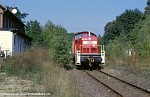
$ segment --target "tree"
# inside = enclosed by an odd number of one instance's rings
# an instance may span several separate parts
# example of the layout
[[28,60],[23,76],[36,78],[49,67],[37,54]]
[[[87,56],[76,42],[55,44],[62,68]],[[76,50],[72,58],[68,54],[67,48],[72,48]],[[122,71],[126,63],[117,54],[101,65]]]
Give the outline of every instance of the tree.
[[113,22],[108,22],[104,28],[105,33],[104,34],[103,39],[104,37],[104,42],[105,44],[110,43],[108,42],[114,39],[119,36],[121,35],[119,34],[123,32],[127,35],[128,37],[128,35],[133,28],[134,28],[135,24],[141,20],[143,13],[137,9],[133,9],[135,10],[125,10],[121,15],[116,17],[116,20],[112,21]]
[[67,34],[66,38],[69,50],[70,52],[72,49],[72,45],[74,33],[67,33]]
[[28,21],[26,25],[27,26],[26,29],[26,34],[28,35],[33,39],[32,42],[33,45],[43,45],[44,43],[43,42],[44,36],[43,38],[42,27],[41,28],[40,23],[36,20],[34,21]]
[[116,39],[114,38],[118,36],[119,36],[122,28],[121,29],[121,24],[120,24],[116,21],[112,21],[114,22],[108,22],[105,27],[104,30],[105,32],[103,37],[104,41],[104,44],[108,44],[110,40]]
[[43,30],[44,40],[45,44],[50,48],[53,53],[53,58],[55,62],[65,65],[67,62],[68,64],[69,54],[68,56],[69,51],[68,47],[69,48],[67,40],[67,30],[64,28],[60,26],[56,25],[55,25],[50,21],[48,21],[45,26]]
[[141,56],[142,57],[149,57],[150,55],[150,27],[149,29],[150,23],[150,15],[146,15],[148,16],[143,20],[141,21],[137,24],[136,25],[136,29],[135,27],[131,33],[130,38],[131,38],[130,40],[132,44],[137,52],[137,54]]
[[145,8],[144,14],[142,19],[145,19],[148,14],[149,16],[150,12],[150,0],[147,0],[147,6]]
[[123,29],[122,29],[126,34],[130,33],[130,32],[134,27],[137,22],[141,20],[143,13],[137,9],[133,9],[135,10],[127,10],[123,13],[121,14],[119,18],[118,18],[121,23],[123,27]]
[[25,19],[28,15],[28,13],[21,13],[21,12],[18,7],[13,7],[5,6],[11,11],[14,9],[18,10],[16,11],[18,12],[14,15],[17,17],[21,20],[23,21],[23,19]]
[[150,0],[147,0],[147,6],[145,8],[145,14],[149,14],[150,12]]

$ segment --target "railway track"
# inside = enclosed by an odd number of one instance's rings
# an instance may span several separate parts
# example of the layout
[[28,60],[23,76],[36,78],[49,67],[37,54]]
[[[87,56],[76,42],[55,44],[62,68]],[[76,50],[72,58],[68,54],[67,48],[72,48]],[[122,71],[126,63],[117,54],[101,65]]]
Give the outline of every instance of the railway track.
[[121,79],[107,73],[99,70],[96,70],[99,72],[109,76],[118,80],[122,82],[132,86],[144,92],[149,93],[150,93],[150,91],[147,90],[135,85]]
[[91,77],[99,83],[100,83],[105,86],[105,87],[109,89],[109,91],[112,91],[115,95],[116,93],[117,97],[123,97],[121,94],[110,87],[106,84],[102,82],[95,77],[91,74],[88,72],[84,70],[82,71],[84,72],[89,76]]
[[102,71],[96,70],[98,71],[83,71],[95,80],[99,82],[104,85],[115,93],[120,97],[150,97],[150,91],[144,89],[130,83],[116,77],[106,73]]

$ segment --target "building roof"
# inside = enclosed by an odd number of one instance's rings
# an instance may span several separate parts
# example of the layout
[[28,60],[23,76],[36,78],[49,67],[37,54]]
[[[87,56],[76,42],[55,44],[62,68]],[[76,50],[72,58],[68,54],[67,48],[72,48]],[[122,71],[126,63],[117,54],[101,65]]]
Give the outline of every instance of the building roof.
[[25,26],[27,26],[20,20],[22,19],[20,19],[16,16],[6,7],[2,4],[0,2],[0,8],[2,8],[4,12],[8,12],[9,13],[17,19],[17,21],[18,21]]
[[8,10],[7,9],[4,5],[0,3],[0,7],[4,10]]
[[[0,28],[0,31],[8,31],[15,32],[21,36],[26,38],[30,40],[32,40],[32,38],[27,35],[24,33],[23,33],[17,29],[16,28],[10,29],[12,28]],[[23,24],[25,28],[25,24],[16,16],[6,7],[2,4],[0,2],[0,7],[3,11],[8,13],[12,15],[10,16],[13,16],[16,20],[17,22],[18,20],[19,24]],[[3,13],[2,12],[2,14],[3,14]]]

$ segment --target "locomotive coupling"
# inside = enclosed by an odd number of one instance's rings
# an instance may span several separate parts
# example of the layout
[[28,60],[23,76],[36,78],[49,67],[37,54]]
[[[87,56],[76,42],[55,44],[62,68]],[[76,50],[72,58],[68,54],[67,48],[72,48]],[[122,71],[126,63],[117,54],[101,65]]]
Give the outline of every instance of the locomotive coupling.
[[94,58],[88,58],[89,63],[94,63]]

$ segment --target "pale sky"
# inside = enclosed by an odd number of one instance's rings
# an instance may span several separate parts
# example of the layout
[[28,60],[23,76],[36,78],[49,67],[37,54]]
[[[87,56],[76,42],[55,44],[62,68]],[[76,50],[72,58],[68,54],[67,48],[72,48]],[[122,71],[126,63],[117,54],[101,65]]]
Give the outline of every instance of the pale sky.
[[20,10],[21,12],[25,12],[29,14],[25,20],[25,21],[36,20],[42,25],[44,26],[47,21],[49,20],[53,22],[54,24],[59,25],[67,29],[68,33],[71,32],[87,31],[91,31],[98,35],[100,34],[102,36],[104,32],[104,26],[109,22],[113,21],[113,20],[127,9],[133,9],[137,8],[141,11],[144,12],[144,7],[145,9],[147,0],[0,0],[0,3],[4,4],[2,5],[13,6],[17,6]]

